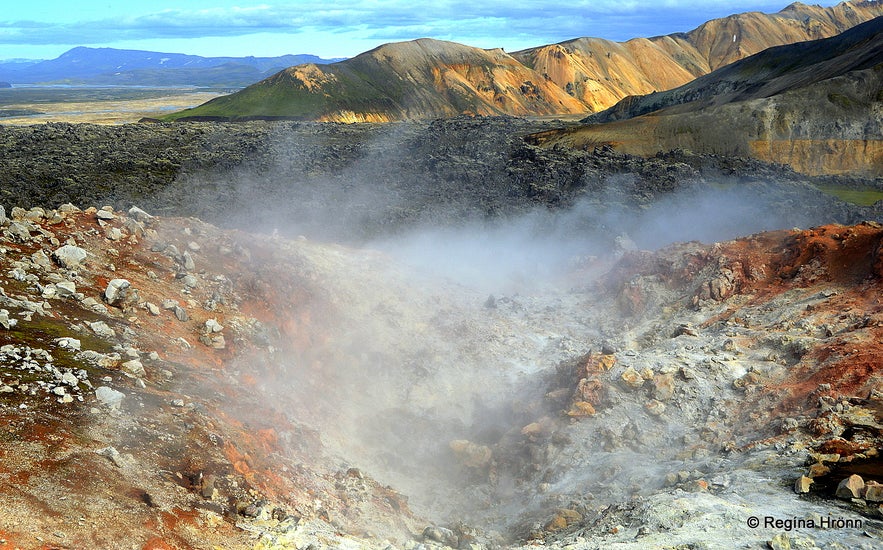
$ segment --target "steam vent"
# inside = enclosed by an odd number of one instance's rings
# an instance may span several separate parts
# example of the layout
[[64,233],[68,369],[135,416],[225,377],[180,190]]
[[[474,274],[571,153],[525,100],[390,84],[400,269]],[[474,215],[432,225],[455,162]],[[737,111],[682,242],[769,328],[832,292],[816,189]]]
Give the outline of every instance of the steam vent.
[[[426,38],[389,44],[341,61],[305,56],[225,58],[81,47],[47,62],[0,61],[0,146],[0,550],[521,550],[883,549],[883,1],[852,0],[826,7],[794,3],[773,14],[745,13],[706,22],[692,31],[620,42],[584,37],[512,52]],[[275,7],[238,8],[244,21]]]

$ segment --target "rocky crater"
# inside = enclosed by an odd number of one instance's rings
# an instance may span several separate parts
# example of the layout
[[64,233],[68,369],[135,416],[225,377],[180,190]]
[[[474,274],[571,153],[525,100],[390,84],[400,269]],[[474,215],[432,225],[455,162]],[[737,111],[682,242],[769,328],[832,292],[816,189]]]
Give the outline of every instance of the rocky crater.
[[[769,232],[717,244],[686,243],[645,253],[625,244],[603,256],[572,257],[567,266],[542,277],[497,276],[482,287],[423,269],[399,249],[361,249],[216,228],[193,218],[159,218],[143,210],[65,206],[3,211],[0,224],[0,420],[3,424],[1,537],[10,547],[193,548],[428,548],[569,547],[725,546],[737,538],[753,544],[872,548],[883,538],[878,502],[881,392],[878,365],[883,228],[876,223]],[[827,517],[841,527],[816,528]]]

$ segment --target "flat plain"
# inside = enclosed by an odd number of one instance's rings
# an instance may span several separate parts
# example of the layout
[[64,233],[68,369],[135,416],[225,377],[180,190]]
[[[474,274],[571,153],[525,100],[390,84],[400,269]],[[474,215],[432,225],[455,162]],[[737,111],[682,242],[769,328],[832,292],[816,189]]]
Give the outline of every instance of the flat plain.
[[101,124],[119,124],[135,122],[145,117],[157,117],[174,111],[196,106],[233,90],[204,88],[102,87],[39,86],[23,86],[0,89],[0,124],[17,125],[26,125],[50,122],[92,123]]

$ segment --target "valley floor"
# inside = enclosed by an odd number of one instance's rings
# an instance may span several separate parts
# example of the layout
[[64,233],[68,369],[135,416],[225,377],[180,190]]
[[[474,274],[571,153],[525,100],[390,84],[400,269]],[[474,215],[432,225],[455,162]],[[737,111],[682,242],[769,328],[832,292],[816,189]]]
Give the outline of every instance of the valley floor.
[[133,123],[145,118],[155,118],[171,112],[196,106],[224,94],[220,91],[182,88],[100,87],[29,86],[0,89],[0,125],[27,125],[52,122],[109,124]]

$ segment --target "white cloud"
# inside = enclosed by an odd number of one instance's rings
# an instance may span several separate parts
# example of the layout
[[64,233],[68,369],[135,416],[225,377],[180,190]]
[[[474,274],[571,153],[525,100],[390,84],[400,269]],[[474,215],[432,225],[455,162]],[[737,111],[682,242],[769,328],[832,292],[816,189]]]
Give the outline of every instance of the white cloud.
[[775,11],[784,7],[784,1],[756,0],[748,2],[729,0],[577,0],[569,2],[534,0],[515,2],[478,2],[474,0],[449,0],[417,5],[411,1],[342,0],[332,5],[318,1],[271,3],[242,7],[174,8],[127,16],[61,24],[30,21],[0,22],[0,44],[93,44],[164,39],[230,38],[265,33],[279,33],[287,36],[324,34],[329,36],[342,35],[378,43],[422,37],[435,37],[486,47],[525,44],[537,45],[584,36],[597,36],[619,40],[688,30],[709,19],[747,10]]

